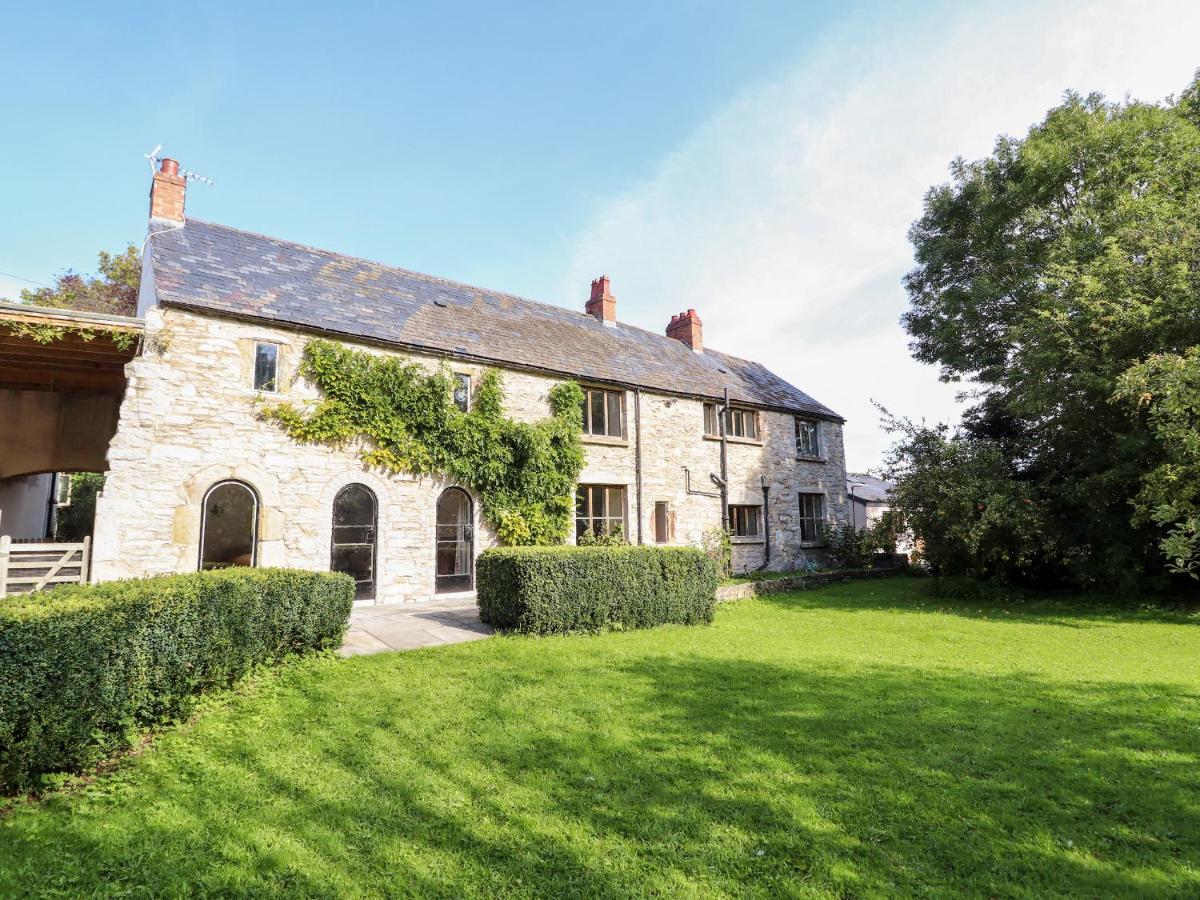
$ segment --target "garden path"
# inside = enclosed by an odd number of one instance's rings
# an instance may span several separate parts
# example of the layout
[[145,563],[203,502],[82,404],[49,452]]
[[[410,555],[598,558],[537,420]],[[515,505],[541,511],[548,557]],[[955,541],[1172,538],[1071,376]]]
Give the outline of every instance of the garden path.
[[480,621],[478,610],[474,598],[454,598],[441,600],[355,607],[351,614],[350,625],[340,652],[345,656],[364,655],[382,652],[413,649],[481,639],[492,634],[494,629]]

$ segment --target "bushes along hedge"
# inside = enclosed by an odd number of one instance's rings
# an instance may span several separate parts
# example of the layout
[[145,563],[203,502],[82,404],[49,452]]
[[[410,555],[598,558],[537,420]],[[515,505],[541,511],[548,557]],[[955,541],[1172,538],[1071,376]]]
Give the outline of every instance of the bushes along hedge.
[[496,548],[483,552],[477,563],[477,595],[482,620],[496,627],[537,634],[595,631],[608,627],[629,628],[647,627],[667,623],[692,624],[711,621],[718,578],[716,564],[699,549],[631,546],[613,547],[567,547]]
[[47,593],[0,599],[0,788],[24,788],[44,773],[77,769],[128,745],[139,729],[185,715],[195,694],[228,684],[256,665],[286,654],[339,646],[355,594],[353,581],[345,575],[288,570],[242,568],[59,588]]

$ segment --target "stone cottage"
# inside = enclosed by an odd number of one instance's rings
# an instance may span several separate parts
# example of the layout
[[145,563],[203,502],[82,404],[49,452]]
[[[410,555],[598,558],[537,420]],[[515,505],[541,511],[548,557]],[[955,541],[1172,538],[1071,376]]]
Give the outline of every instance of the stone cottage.
[[694,545],[725,520],[732,531],[735,569],[788,569],[819,544],[819,523],[847,516],[841,417],[758,364],[706,347],[701,318],[693,308],[679,313],[660,335],[621,323],[608,277],[596,278],[580,312],[193,219],[184,216],[186,184],[175,161],[163,159],[151,188],[150,221],[138,315],[145,320],[144,350],[125,367],[127,386],[107,455],[108,477],[97,507],[92,570],[97,580],[232,565],[285,566],[346,571],[356,577],[361,601],[415,600],[473,589],[473,560],[494,541],[467,489],[435,479],[394,476],[365,469],[354,450],[298,443],[257,414],[263,399],[309,400],[319,395],[296,371],[306,342],[317,335],[376,353],[395,354],[455,373],[455,403],[467,409],[481,373],[491,366],[503,372],[507,415],[532,422],[549,416],[548,390],[568,378],[584,387],[583,423],[586,460],[576,499],[576,535],[619,528],[632,543]]

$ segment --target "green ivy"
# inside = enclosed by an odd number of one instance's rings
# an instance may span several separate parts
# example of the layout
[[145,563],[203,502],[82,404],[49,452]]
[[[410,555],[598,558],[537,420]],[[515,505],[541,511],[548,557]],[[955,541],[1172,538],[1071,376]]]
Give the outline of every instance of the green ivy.
[[[18,322],[3,323],[5,328],[12,336],[29,338],[37,343],[45,345],[64,339],[69,335],[76,335],[86,342],[94,340],[99,332],[94,329],[84,326],[37,324]],[[116,348],[123,351],[132,347],[137,337],[136,333],[125,331],[106,331],[102,332],[110,339]]]
[[519,422],[503,416],[503,383],[498,370],[485,370],[468,413],[461,412],[452,401],[452,373],[444,366],[432,373],[418,364],[357,350],[319,338],[307,343],[299,371],[321,391],[323,399],[305,408],[286,402],[264,407],[263,416],[278,422],[294,440],[342,447],[361,440],[360,458],[366,465],[394,473],[440,476],[471,489],[480,502],[483,517],[502,542],[509,545],[541,545],[564,543],[572,523],[575,487],[584,463],[580,417],[583,394],[576,382],[559,383],[549,393],[552,417],[536,423]]

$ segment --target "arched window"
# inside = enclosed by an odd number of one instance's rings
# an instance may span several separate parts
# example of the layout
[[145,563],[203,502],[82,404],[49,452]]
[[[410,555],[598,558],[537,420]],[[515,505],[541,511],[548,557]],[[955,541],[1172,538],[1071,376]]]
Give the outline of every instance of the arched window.
[[351,483],[342,488],[334,498],[332,514],[331,570],[348,574],[356,580],[356,600],[374,599],[376,586],[375,565],[376,557],[377,507],[376,496],[367,486],[357,483]]
[[258,495],[251,486],[241,481],[227,480],[213,485],[204,496],[200,540],[200,570],[206,570],[238,566],[255,566],[257,554]]
[[435,590],[439,592],[470,591],[473,585],[473,525],[472,504],[470,496],[460,488],[447,488],[438,499],[436,517],[436,567]]

